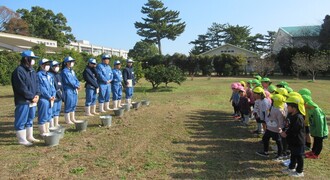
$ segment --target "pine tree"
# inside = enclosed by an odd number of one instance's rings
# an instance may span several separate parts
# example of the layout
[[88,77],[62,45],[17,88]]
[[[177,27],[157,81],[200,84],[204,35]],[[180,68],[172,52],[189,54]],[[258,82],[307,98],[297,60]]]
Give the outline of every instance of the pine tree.
[[161,1],[157,0],[149,0],[142,8],[141,12],[147,16],[146,18],[142,18],[144,22],[135,22],[135,26],[138,30],[137,29],[137,34],[145,38],[144,40],[148,42],[152,42],[158,45],[159,54],[162,55],[161,46],[161,40],[165,38],[172,40],[175,40],[177,36],[184,32],[185,26],[186,26],[185,22],[180,22],[179,13],[178,11],[168,10]]

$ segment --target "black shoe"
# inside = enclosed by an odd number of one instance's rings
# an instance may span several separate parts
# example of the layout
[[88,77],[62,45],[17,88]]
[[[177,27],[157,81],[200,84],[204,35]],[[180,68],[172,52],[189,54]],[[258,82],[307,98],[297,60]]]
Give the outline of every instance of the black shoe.
[[269,153],[267,152],[256,152],[257,155],[264,157],[269,157]]

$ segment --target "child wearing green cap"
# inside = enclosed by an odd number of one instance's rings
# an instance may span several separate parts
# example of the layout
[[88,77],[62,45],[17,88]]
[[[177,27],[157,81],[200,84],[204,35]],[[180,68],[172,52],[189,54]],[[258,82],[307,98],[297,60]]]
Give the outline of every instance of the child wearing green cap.
[[314,139],[313,147],[311,151],[305,154],[306,158],[314,159],[318,159],[321,152],[323,148],[323,139],[327,138],[328,134],[328,128],[327,123],[326,116],[322,109],[315,103],[313,102],[311,97],[305,97],[308,95],[302,95],[305,100],[305,107],[307,111],[307,115],[309,119],[310,125],[310,131],[311,135]]

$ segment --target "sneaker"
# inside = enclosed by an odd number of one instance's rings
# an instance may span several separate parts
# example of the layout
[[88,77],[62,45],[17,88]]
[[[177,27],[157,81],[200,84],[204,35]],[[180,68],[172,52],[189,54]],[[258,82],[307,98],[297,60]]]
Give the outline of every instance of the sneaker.
[[316,155],[313,153],[312,155],[308,156],[306,156],[306,158],[313,159],[318,159],[319,157],[320,156]]
[[286,159],[288,160],[285,160],[281,163],[285,166],[288,167],[290,163],[290,159]]
[[282,162],[283,158],[284,157],[280,156],[277,155],[273,160],[277,162]]
[[267,152],[256,152],[257,155],[264,157],[269,157],[269,153]]
[[310,156],[314,155],[314,152],[310,151],[310,152],[305,153],[305,157],[308,158]]
[[293,172],[289,174],[289,176],[296,177],[304,177],[304,173],[303,172],[299,173],[297,172]]
[[283,154],[282,152],[282,157],[283,159],[287,159],[290,158],[290,153],[284,152]]
[[284,173],[290,174],[296,172],[295,169],[292,169],[286,168],[281,171]]

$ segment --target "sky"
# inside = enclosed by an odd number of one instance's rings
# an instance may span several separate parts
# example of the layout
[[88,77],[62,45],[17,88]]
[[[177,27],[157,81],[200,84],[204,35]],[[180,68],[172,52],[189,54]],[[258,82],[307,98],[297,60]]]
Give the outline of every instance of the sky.
[[[207,28],[214,22],[222,24],[228,23],[232,25],[249,26],[251,28],[251,35],[258,33],[265,34],[269,31],[277,31],[279,27],[313,25],[321,25],[326,14],[330,14],[330,1],[328,0],[269,0],[169,0],[163,0],[164,6],[171,10],[175,10],[180,12],[179,18],[186,22],[186,28],[184,32],[173,41],[165,39],[162,40],[162,48],[163,54],[172,54],[177,53],[188,54],[193,46],[189,42],[197,39],[198,35],[207,33]],[[137,21],[141,21],[145,15],[141,13],[141,8],[148,0],[0,0],[0,6],[3,5],[15,11],[18,9],[23,8],[30,10],[32,6],[38,6],[51,10],[55,13],[63,13],[68,22],[67,24],[72,28],[72,32],[77,40],[86,40],[95,45],[119,49],[128,50],[133,48],[136,42],[144,39],[136,34],[137,30],[133,24]]]

